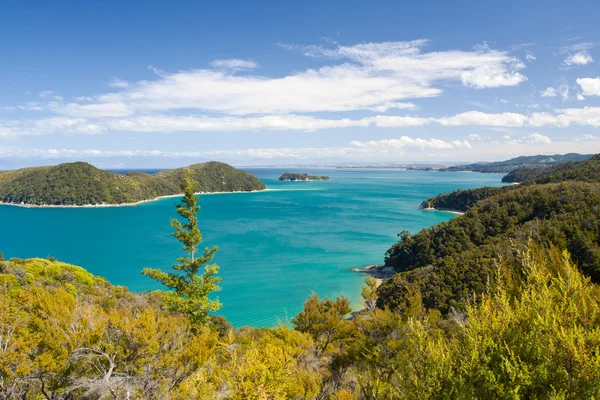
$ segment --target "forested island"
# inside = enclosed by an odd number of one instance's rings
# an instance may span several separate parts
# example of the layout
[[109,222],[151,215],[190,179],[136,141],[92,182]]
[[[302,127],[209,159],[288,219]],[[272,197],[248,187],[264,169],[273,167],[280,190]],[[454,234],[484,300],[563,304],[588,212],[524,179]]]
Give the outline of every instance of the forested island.
[[279,181],[311,181],[330,180],[330,176],[321,176],[309,175],[306,173],[298,173],[286,172],[279,177]]
[[306,300],[303,310],[287,323],[271,329],[246,327],[234,330],[224,319],[210,314],[221,305],[210,297],[218,282],[217,266],[200,267],[211,260],[216,248],[200,251],[195,189],[188,178],[182,205],[176,210],[186,223],[173,222],[174,232],[188,255],[179,258],[172,274],[156,269],[143,272],[163,284],[167,290],[136,294],[76,267],[52,259],[0,260],[0,398],[47,399],[99,398],[348,399],[534,398],[539,399],[594,399],[600,395],[600,180],[600,154],[588,160],[546,168],[543,175],[514,186],[454,192],[427,201],[465,211],[464,215],[414,234],[404,231],[385,255],[385,266],[396,273],[377,287],[374,278],[367,278],[363,289],[364,309],[349,319],[350,305],[346,297],[320,299],[315,293]]
[[131,172],[124,174],[101,170],[85,162],[76,162],[51,166],[27,168],[10,171],[0,172],[0,202],[5,204],[43,206],[79,206],[132,204],[181,193],[180,187],[185,171],[191,171],[198,184],[198,191],[206,193],[221,192],[256,191],[265,189],[264,183],[251,174],[220,162],[209,162],[191,165],[187,167],[162,171],[155,174],[140,172]]

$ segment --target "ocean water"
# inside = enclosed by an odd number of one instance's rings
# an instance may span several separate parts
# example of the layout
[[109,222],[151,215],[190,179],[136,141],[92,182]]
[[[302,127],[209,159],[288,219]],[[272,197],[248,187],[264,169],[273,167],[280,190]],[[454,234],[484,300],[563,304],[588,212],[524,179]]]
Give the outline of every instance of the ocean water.
[[[271,326],[288,321],[302,309],[302,303],[313,290],[321,296],[346,295],[355,307],[360,307],[360,289],[365,277],[349,269],[382,262],[386,251],[397,239],[397,233],[405,229],[414,232],[454,217],[451,213],[418,210],[420,201],[443,192],[486,186],[500,186],[501,174],[352,169],[318,169],[302,168],[301,172],[331,176],[331,181],[301,182],[280,182],[276,179],[287,169],[265,168],[246,168],[265,182],[268,190],[263,192],[200,195],[199,222],[206,246],[220,246],[214,261],[220,266],[221,291],[217,294],[224,307],[217,313],[224,316],[235,326]],[[172,237],[168,219],[174,217],[178,198],[167,198],[132,207],[65,209],[0,206],[0,250],[8,257],[55,257],[59,260],[81,266],[115,284],[124,285],[135,291],[158,289],[159,285],[139,273],[145,267],[170,269],[176,257],[181,254],[178,242]]]

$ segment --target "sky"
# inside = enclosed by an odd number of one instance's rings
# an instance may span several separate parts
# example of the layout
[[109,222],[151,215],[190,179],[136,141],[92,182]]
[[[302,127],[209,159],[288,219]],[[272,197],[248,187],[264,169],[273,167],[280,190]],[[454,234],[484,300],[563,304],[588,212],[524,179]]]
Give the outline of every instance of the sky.
[[314,165],[372,163],[446,163],[502,160],[526,154],[600,153],[600,2],[596,1],[288,1],[116,1],[88,2],[64,0],[59,2],[3,0],[0,15],[0,169],[83,160],[104,168],[163,168],[217,160],[240,166],[263,165]]

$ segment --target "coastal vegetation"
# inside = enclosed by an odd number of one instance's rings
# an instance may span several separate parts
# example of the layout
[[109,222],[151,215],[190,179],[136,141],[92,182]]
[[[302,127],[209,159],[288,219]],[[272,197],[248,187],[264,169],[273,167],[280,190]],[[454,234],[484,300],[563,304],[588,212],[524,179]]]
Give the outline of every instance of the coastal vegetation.
[[411,293],[402,313],[386,309],[365,310],[353,319],[344,318],[348,300],[309,298],[303,312],[295,318],[296,327],[284,325],[269,329],[250,328],[234,329],[216,316],[195,331],[186,317],[166,307],[164,292],[132,293],[72,265],[42,259],[12,260],[0,264],[0,383],[0,399],[88,399],[165,398],[234,399],[377,399],[503,398],[576,399],[597,397],[600,392],[600,290],[582,274],[567,253],[553,246],[526,243],[514,245],[514,263],[498,259],[495,282],[477,302],[467,301],[461,311],[447,316],[420,303],[418,292]]
[[198,268],[210,260],[215,249],[206,249],[203,256],[195,257],[201,237],[195,217],[197,210],[191,179],[185,179],[185,197],[178,209],[181,219],[173,225],[187,255],[180,258],[173,274],[144,271],[174,290],[132,293],[80,268],[54,260],[37,259],[0,261],[0,398],[47,399],[101,398],[297,399],[571,399],[600,397],[600,236],[600,155],[590,160],[552,168],[542,181],[532,181],[516,186],[449,196],[466,211],[465,215],[412,235],[405,231],[387,253],[385,263],[398,273],[377,288],[374,278],[368,278],[362,292],[366,307],[351,318],[348,298],[321,298],[314,293],[306,300],[303,310],[288,323],[274,328],[233,328],[222,318],[210,314],[209,298],[216,285],[216,271],[207,267],[201,276]]
[[538,178],[546,172],[546,167],[523,167],[514,170],[510,172],[502,178],[502,182],[507,183],[518,183]]
[[185,171],[191,171],[194,180],[198,182],[197,191],[202,192],[219,192],[264,190],[265,186],[260,180],[251,174],[234,168],[226,164],[218,162],[211,162],[196,164],[183,168],[162,171],[155,174],[139,172],[131,172],[124,174],[101,170],[87,163],[75,162],[53,166],[26,168],[17,170],[0,172],[0,202],[10,204],[66,206],[105,205],[127,204],[154,199],[158,197],[179,194]]
[[330,176],[319,176],[309,175],[306,173],[298,173],[286,172],[280,176],[279,180],[282,181],[309,181],[326,180],[330,180]]
[[[203,254],[197,257],[198,247],[202,240],[202,235],[199,229],[197,214],[200,208],[197,204],[197,199],[195,195],[198,183],[193,180],[191,172],[187,171],[181,188],[183,192],[182,204],[177,206],[177,214],[187,222],[183,224],[177,219],[171,219],[171,225],[174,230],[173,236],[177,238],[183,245],[183,249],[190,257],[178,257],[178,263],[172,267],[176,272],[167,273],[159,269],[145,268],[142,274],[158,281],[171,290],[165,294],[165,301],[168,307],[172,312],[179,313],[187,317],[193,330],[197,331],[208,321],[208,312],[214,312],[220,309],[221,305],[218,301],[208,298],[211,293],[220,289],[217,285],[220,279],[217,275],[219,267],[215,264],[207,265],[213,258],[218,249],[216,246],[210,249],[206,248]],[[205,264],[204,274],[199,274],[199,268]]]
[[400,272],[379,287],[378,306],[399,309],[406,303],[406,296],[417,291],[421,294],[421,300],[426,306],[446,313],[463,308],[466,298],[483,295],[489,281],[493,281],[498,257],[511,263],[515,256],[511,244],[532,238],[541,243],[550,243],[569,251],[582,272],[596,283],[600,282],[600,154],[585,161],[564,164],[549,168],[541,177],[518,186],[457,191],[428,200],[422,205],[454,209],[467,212],[464,216],[423,230],[413,236],[404,232],[399,242],[387,251],[385,264]]

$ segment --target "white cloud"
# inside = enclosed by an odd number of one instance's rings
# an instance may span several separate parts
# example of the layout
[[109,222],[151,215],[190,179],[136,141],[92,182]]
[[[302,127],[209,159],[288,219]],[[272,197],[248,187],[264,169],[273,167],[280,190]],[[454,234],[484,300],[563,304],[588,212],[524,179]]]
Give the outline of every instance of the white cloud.
[[[350,46],[336,46],[329,48],[313,46],[286,46],[309,56],[340,60],[317,69],[310,69],[293,73],[280,77],[266,77],[242,73],[232,74],[235,70],[253,68],[256,62],[236,59],[213,61],[213,69],[199,69],[169,73],[157,71],[158,79],[135,83],[125,90],[93,97],[96,104],[109,103],[124,104],[127,109],[137,114],[186,110],[223,113],[232,115],[277,114],[371,110],[381,113],[392,108],[401,109],[414,108],[413,104],[404,100],[438,96],[443,92],[438,84],[448,81],[458,81],[473,88],[487,88],[517,85],[527,79],[519,71],[526,65],[506,52],[482,47],[472,51],[444,51],[426,52],[427,39],[408,42],[367,43]],[[74,105],[60,111],[60,114],[78,116],[82,114],[78,106]],[[112,107],[104,106],[95,109],[107,108],[109,116],[115,116]]]
[[536,56],[529,50],[526,50],[525,55],[526,60],[530,62],[534,61],[536,60]]
[[456,148],[462,148],[471,149],[472,147],[472,146],[469,141],[465,140],[454,140],[450,143]]
[[595,78],[581,78],[576,80],[577,83],[581,88],[583,92],[583,95],[594,96],[600,96],[600,77]]
[[221,159],[225,157],[241,158],[272,159],[284,158],[301,159],[345,158],[353,160],[366,159],[396,159],[403,154],[402,150],[406,149],[425,150],[445,150],[458,148],[465,149],[470,149],[471,147],[468,141],[455,140],[451,142],[433,138],[427,139],[403,136],[399,138],[364,142],[354,141],[345,146],[334,147],[276,148],[255,148],[235,150],[195,151],[168,152],[157,150],[127,150],[71,149],[30,149],[3,151],[0,147],[0,155],[18,157],[67,158],[126,157],[168,157],[177,158],[188,157],[212,159],[217,158]]
[[[592,42],[581,42],[570,45],[564,46],[563,46],[559,49],[558,53],[561,54],[573,53],[577,52],[586,51],[591,49],[597,46],[597,44]],[[574,40],[577,39],[581,39],[579,38],[574,38]]]
[[558,118],[563,117],[572,124],[587,125],[595,127],[600,127],[600,107],[586,107],[582,108],[578,108],[562,109],[556,110],[560,113]]
[[38,96],[43,98],[48,97],[53,95],[53,92],[48,90],[47,91],[43,91],[38,94],[38,95],[40,95]]
[[548,87],[541,93],[541,97],[553,97],[557,96],[557,94],[556,89],[552,87]]
[[406,136],[403,136],[397,139],[387,139],[383,140],[362,142],[360,141],[352,141],[351,144],[359,148],[376,149],[380,151],[387,151],[409,147],[424,149],[428,148],[439,149],[450,149],[456,146],[449,142],[439,139],[424,139],[418,138],[414,139]]
[[484,138],[478,134],[469,134],[468,139],[473,142],[481,141]]
[[109,82],[109,86],[113,88],[124,89],[128,88],[131,86],[130,85],[127,81],[116,78],[114,78]]
[[597,139],[596,136],[595,136],[591,134],[584,134],[580,137],[575,139],[575,141],[594,141]]
[[576,98],[577,98],[578,101],[584,101],[585,99],[585,97],[580,93],[578,93]]
[[[128,115],[130,111],[124,106],[114,103],[107,104],[110,109],[95,110],[97,104],[78,106],[69,113],[77,116],[67,115],[31,120],[0,121],[0,127],[3,136],[14,136],[35,134],[68,133],[96,134],[109,131],[128,132],[157,132],[161,133],[180,132],[259,131],[284,131],[288,130],[309,131],[354,127],[361,128],[373,127],[382,128],[394,128],[417,127],[434,124],[445,126],[482,126],[492,128],[510,128],[531,126],[538,127],[567,127],[573,125],[600,127],[600,107],[557,109],[552,112],[535,112],[530,115],[515,113],[486,113],[478,111],[470,111],[448,117],[436,118],[428,118],[413,116],[396,116],[380,115],[356,119],[346,118],[334,119],[292,114],[257,116],[187,116],[156,114],[152,115]],[[95,118],[96,112],[105,115],[110,111],[114,117]],[[477,141],[475,135],[468,140]],[[61,110],[70,105],[63,105]]]
[[257,63],[251,60],[235,59],[223,59],[219,60],[214,60],[211,64],[211,66],[218,69],[241,70],[245,70],[254,69],[258,67]]
[[593,59],[589,52],[585,51],[581,51],[574,54],[570,54],[565,58],[564,63],[564,64],[568,66],[579,65],[586,65],[593,62]]
[[75,117],[93,118],[100,117],[124,117],[132,115],[133,111],[129,108],[127,104],[120,102],[95,103],[89,104],[67,103],[59,103],[53,102],[48,104],[48,109],[55,113]]
[[530,115],[528,122],[529,124],[536,127],[548,126],[561,127],[565,127],[569,126],[571,122],[566,116],[562,115],[558,115],[545,112],[537,112]]
[[530,143],[548,144],[552,143],[551,139],[547,136],[537,133],[532,133],[534,134],[529,134],[527,137],[527,141]]
[[511,146],[522,144],[539,144],[548,145],[552,143],[552,140],[547,136],[537,133],[531,133],[533,134],[517,135],[505,135],[501,138],[504,139],[505,143]]
[[441,118],[438,120],[441,125],[446,126],[478,125],[485,126],[492,126],[515,127],[523,126],[527,121],[527,117],[524,115],[516,113],[508,113],[510,112],[493,114],[476,111],[471,111],[462,113],[452,117]]
[[561,84],[559,88],[559,92],[563,100],[568,100],[569,98],[569,86],[566,84]]
[[142,116],[125,119],[116,119],[105,125],[107,130],[142,132],[172,132],[195,131],[256,131],[267,130],[272,131],[289,130],[315,131],[313,130],[355,127],[366,127],[373,121],[369,119],[321,119],[308,116],[286,115],[279,116],[275,115],[256,117],[188,117],[156,115],[152,116]]
[[391,109],[415,109],[416,107],[413,103],[407,102],[409,103],[394,102],[390,102],[392,103],[388,103],[377,106],[371,108],[371,111],[378,112],[385,112]]
[[434,121],[434,119],[406,116],[408,117],[396,116],[383,116],[379,115],[374,117],[364,118],[363,121],[373,122],[377,127],[384,128],[391,128],[408,127],[421,126],[426,125]]

